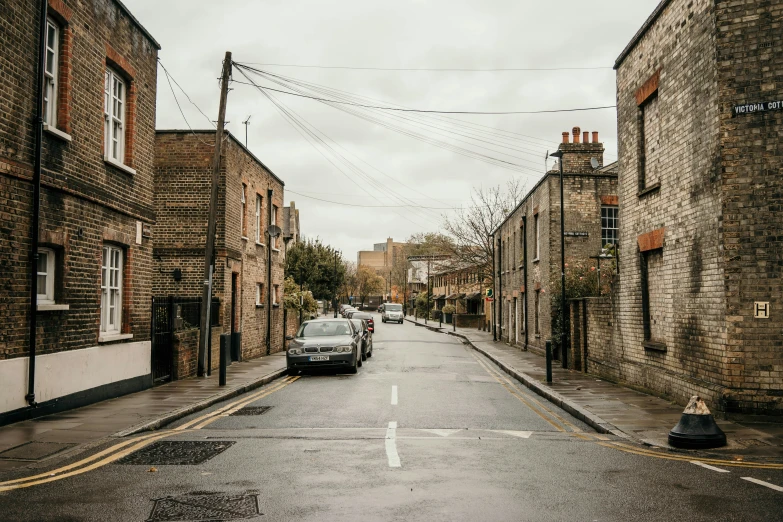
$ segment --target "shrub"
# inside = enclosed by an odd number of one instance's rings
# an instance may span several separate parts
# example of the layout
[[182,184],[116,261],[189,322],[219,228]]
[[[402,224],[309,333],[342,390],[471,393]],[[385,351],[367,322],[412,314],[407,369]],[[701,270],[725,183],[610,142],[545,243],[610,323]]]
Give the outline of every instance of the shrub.
[[447,305],[443,307],[442,312],[445,314],[454,314],[456,311],[456,307],[453,305]]

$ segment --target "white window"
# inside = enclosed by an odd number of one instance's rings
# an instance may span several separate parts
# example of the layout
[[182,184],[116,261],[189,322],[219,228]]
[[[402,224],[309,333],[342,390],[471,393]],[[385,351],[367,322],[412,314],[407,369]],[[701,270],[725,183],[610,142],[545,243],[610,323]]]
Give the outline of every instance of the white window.
[[49,249],[41,248],[38,252],[37,283],[37,304],[55,304],[54,291],[55,265],[55,254],[53,250]]
[[279,303],[279,285],[274,285],[272,295],[272,305],[278,305]]
[[246,206],[247,208],[246,201],[246,196],[247,186],[244,184],[242,184],[241,199],[241,206],[240,225],[241,237],[247,237],[246,230],[245,222]]
[[261,243],[261,239],[262,235],[261,230],[261,222],[262,202],[262,198],[259,194],[256,197],[256,207],[255,211],[256,229],[256,235],[255,240],[257,243]]
[[602,247],[605,247],[610,244],[614,245],[618,243],[619,234],[618,219],[618,207],[610,206],[603,206],[601,210],[602,240]]
[[535,236],[534,249],[535,255],[535,259],[539,259],[540,255],[540,225],[539,216],[537,213],[534,217]]
[[263,304],[263,283],[257,283],[256,286],[256,305],[260,305]]
[[117,247],[105,246],[103,250],[103,257],[101,277],[101,333],[121,333],[122,268],[123,262],[123,251]]
[[47,22],[45,64],[44,108],[43,117],[46,124],[54,127],[57,123],[57,106],[58,84],[59,46],[59,28],[50,18]]
[[125,115],[126,85],[119,75],[112,70],[107,68],[105,72],[104,110],[105,116],[105,140],[104,144],[106,156],[109,160],[124,164],[125,136]]

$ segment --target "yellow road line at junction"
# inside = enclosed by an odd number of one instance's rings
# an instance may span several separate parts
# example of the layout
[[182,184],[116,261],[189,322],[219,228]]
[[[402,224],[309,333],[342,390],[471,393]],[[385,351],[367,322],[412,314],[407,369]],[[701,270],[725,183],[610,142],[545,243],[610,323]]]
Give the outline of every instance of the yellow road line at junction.
[[300,377],[288,377],[279,384],[233,401],[221,408],[192,420],[174,429],[146,435],[129,440],[122,441],[100,452],[76,462],[51,471],[23,478],[0,482],[0,492],[20,489],[51,482],[88,472],[116,461],[161,439],[198,430],[223,417],[240,409],[248,404],[273,393],[296,381]]

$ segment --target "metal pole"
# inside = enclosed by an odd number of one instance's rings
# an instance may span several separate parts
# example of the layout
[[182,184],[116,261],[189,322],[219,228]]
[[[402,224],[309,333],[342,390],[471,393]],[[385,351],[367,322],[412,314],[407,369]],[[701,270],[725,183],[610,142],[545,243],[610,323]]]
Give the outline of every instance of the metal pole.
[[204,376],[206,363],[207,339],[207,310],[211,302],[209,282],[210,267],[212,263],[215,242],[218,192],[221,153],[224,129],[229,77],[231,73],[232,61],[232,52],[226,52],[224,60],[221,81],[221,89],[218,120],[216,134],[215,148],[212,169],[211,192],[208,219],[208,227],[205,252],[204,283],[202,298],[201,321],[197,376]]
[[546,349],[546,379],[547,383],[552,383],[552,351],[551,340],[546,340],[546,345],[545,343]]
[[565,345],[566,337],[566,289],[565,266],[565,245],[564,208],[564,192],[563,169],[563,156],[559,158],[560,172],[560,232],[561,254],[561,325],[560,348],[563,368],[568,368],[568,353]]
[[267,253],[267,283],[266,328],[266,355],[271,355],[271,331],[273,307],[271,298],[272,294],[272,245],[276,238],[272,236],[269,226],[273,225],[272,220],[272,205],[273,189],[267,189],[268,214],[266,235],[267,245],[266,249]]
[[28,380],[28,388],[25,398],[30,406],[35,406],[35,374],[37,319],[37,301],[38,289],[37,284],[39,232],[40,197],[40,188],[42,165],[42,149],[44,118],[44,109],[45,61],[47,30],[47,18],[48,0],[41,0],[40,13],[37,91],[38,95],[34,130],[35,142],[35,153],[33,183],[33,208],[31,228],[31,279],[30,302],[29,345]]
[[428,267],[426,283],[427,289],[426,297],[427,299],[426,304],[427,302],[425,313],[425,324],[428,324],[428,317],[430,313],[430,261],[431,261],[428,257]]

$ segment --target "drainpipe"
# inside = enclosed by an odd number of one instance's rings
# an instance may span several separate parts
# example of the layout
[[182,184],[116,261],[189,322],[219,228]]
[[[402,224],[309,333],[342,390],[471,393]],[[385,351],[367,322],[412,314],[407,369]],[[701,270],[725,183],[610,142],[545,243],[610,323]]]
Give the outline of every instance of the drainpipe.
[[529,349],[528,348],[529,337],[528,320],[527,298],[528,292],[528,264],[527,241],[527,227],[526,216],[522,216],[523,224],[523,269],[523,283],[525,290],[523,304],[525,339],[525,350]]
[[498,237],[497,244],[498,270],[498,289],[495,296],[496,302],[496,314],[498,319],[496,321],[496,329],[499,321],[500,332],[498,338],[494,339],[502,341],[502,336],[503,332],[502,328],[503,322],[502,286],[503,285],[502,268],[503,251],[502,246],[502,239]]
[[34,128],[35,138],[35,150],[33,188],[33,204],[31,244],[31,271],[29,353],[28,376],[28,392],[25,397],[30,406],[36,406],[35,395],[35,371],[37,316],[37,275],[39,236],[40,186],[42,164],[42,147],[44,118],[43,113],[44,94],[47,17],[48,0],[41,0],[40,13],[39,41],[37,91],[38,95]]
[[[272,321],[271,314],[273,313],[272,298],[272,242],[275,240],[270,233],[267,233],[267,244],[266,248],[267,252],[267,292],[266,315],[267,321],[265,345],[266,345],[266,355],[271,355],[271,329]],[[267,221],[269,224],[267,231],[271,227],[273,190],[267,189],[268,217]]]

